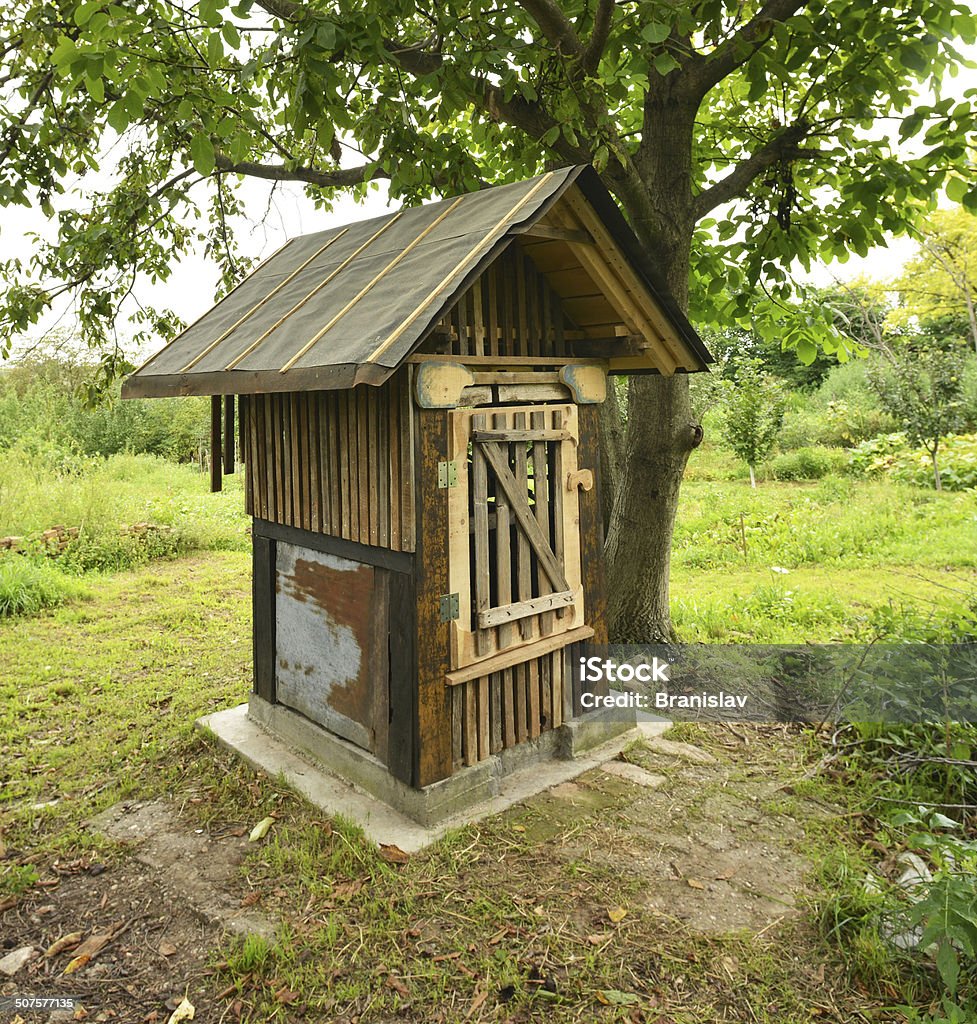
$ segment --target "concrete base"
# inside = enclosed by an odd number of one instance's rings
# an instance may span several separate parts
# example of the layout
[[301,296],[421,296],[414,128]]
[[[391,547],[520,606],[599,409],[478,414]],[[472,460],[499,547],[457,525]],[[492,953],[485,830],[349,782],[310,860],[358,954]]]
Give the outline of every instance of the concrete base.
[[374,841],[396,845],[408,853],[435,842],[447,831],[500,811],[526,798],[575,777],[611,759],[633,740],[665,730],[667,722],[641,723],[621,721],[620,710],[613,716],[589,715],[469,768],[420,791],[395,780],[377,759],[286,708],[253,698],[252,703],[203,717],[196,723],[255,767],[281,777],[314,804],[330,814],[340,814],[357,823]]

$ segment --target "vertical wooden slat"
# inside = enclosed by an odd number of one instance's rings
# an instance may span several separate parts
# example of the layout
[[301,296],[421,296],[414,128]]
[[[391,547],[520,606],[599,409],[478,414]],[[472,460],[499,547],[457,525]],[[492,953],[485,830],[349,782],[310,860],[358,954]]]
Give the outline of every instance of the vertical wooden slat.
[[417,480],[415,470],[417,463],[414,434],[415,424],[411,409],[411,393],[413,386],[413,368],[409,365],[400,370],[398,374],[401,378],[400,395],[400,414],[401,476],[398,490],[402,501],[402,550],[413,552],[416,548],[416,522]]
[[361,428],[361,435],[366,437],[367,456],[364,468],[367,475],[368,515],[368,543],[376,547],[380,541],[380,523],[381,513],[380,504],[379,477],[382,471],[378,434],[377,390],[364,387],[361,413],[365,421]]
[[[473,521],[475,611],[476,615],[491,608],[491,589],[489,555],[488,475],[486,462],[481,446],[475,442],[472,451],[472,478],[471,487],[473,503],[472,517]],[[494,629],[478,629],[476,620],[476,650],[479,655],[494,653],[496,646]],[[472,418],[472,425],[475,430],[485,429],[487,420],[485,414],[475,414]]]
[[487,314],[487,353],[496,356],[499,352],[499,341],[498,337],[499,327],[498,292],[498,261],[489,268],[487,275],[488,291]]
[[401,477],[400,410],[399,391],[401,376],[398,374],[387,383],[386,400],[388,415],[388,444],[389,448],[388,483],[388,501],[390,521],[389,543],[393,550],[404,550],[402,536],[401,520],[403,501],[401,493]]
[[577,407],[578,427],[578,464],[593,469],[594,485],[591,491],[579,491],[579,519],[580,549],[584,610],[586,621],[595,631],[592,643],[601,645],[608,643],[607,622],[607,599],[603,555],[603,522],[600,502],[601,488],[598,451],[599,405],[582,405]]
[[282,427],[281,470],[284,494],[283,498],[284,504],[279,510],[279,521],[286,524],[293,523],[294,507],[294,499],[293,494],[295,478],[293,468],[293,435],[291,417],[291,395],[287,394],[277,395]]
[[252,540],[253,566],[252,578],[253,616],[253,689],[255,694],[273,704],[276,700],[276,624],[275,613],[276,541],[254,533]]
[[274,513],[273,520],[277,522],[285,522],[285,483],[284,460],[284,427],[282,395],[267,395],[265,404],[266,426],[268,441],[268,461],[274,477]]
[[532,659],[527,666],[528,712],[529,738],[536,738],[540,735],[541,727],[541,697],[540,682],[539,659]]
[[326,454],[323,447],[322,417],[323,413],[323,392],[316,392],[311,395],[310,414],[310,428],[313,438],[314,463],[313,461],[313,529],[322,533],[328,533],[327,523],[325,462]]
[[357,457],[356,465],[358,480],[359,524],[359,534],[355,539],[365,544],[371,544],[370,497],[370,463],[372,455],[369,447],[368,428],[367,393],[368,389],[367,385],[362,385],[352,392],[357,395],[356,408]]
[[329,479],[330,531],[333,536],[344,537],[342,465],[344,458],[341,448],[344,436],[342,432],[339,413],[340,405],[340,395],[330,391],[327,395],[328,409],[328,424]]
[[539,660],[540,717],[540,729],[548,729],[553,728],[551,660],[550,655],[544,655]]
[[553,350],[551,306],[552,300],[549,287],[544,276],[540,273],[539,278],[540,296],[539,303],[540,309],[541,353],[550,354]]
[[224,396],[223,403],[223,471],[225,475],[232,475],[235,471],[235,395],[229,394]]
[[390,402],[389,385],[375,392],[374,407],[374,418],[377,450],[372,470],[377,490],[377,500],[378,544],[382,547],[391,547],[391,507],[389,483],[389,470],[391,457],[389,439],[388,415]]
[[387,766],[394,776],[408,785],[412,785],[416,777],[417,666],[415,640],[416,632],[416,601],[413,576],[403,573],[391,573],[388,584],[390,596],[389,602],[391,627],[388,633],[389,697],[389,714]]
[[464,761],[468,767],[478,762],[478,708],[477,704],[478,680],[472,680],[463,684],[464,694],[463,740],[464,744]]
[[524,269],[525,259],[519,251],[515,269],[516,297],[516,308],[517,318],[516,323],[517,341],[515,347],[516,354],[524,356],[529,354],[528,341],[529,343],[527,297],[527,283]]
[[489,680],[490,696],[490,753],[496,753],[503,748],[503,724],[502,673],[493,673]]
[[514,276],[511,271],[511,261],[507,252],[505,256],[499,263],[499,273],[498,296],[500,304],[501,336],[499,354],[506,355],[512,355],[516,354],[513,335],[515,327],[515,297]]
[[491,751],[490,716],[490,683],[488,675],[478,679],[478,760],[482,760],[489,756]]
[[[516,528],[516,568],[517,600],[522,601],[533,598],[531,549],[527,538],[521,529]],[[527,450],[526,444],[520,441],[512,443],[513,455],[513,473],[519,493],[528,495]],[[523,638],[527,642],[535,638],[534,618],[530,617],[520,620],[520,631]],[[526,413],[514,413],[513,420],[515,430],[526,430]]]
[[483,280],[480,276],[472,285],[473,311],[473,351],[475,355],[485,355],[484,298],[483,293]]
[[513,680],[515,695],[516,741],[523,744],[528,738],[528,678],[525,662],[513,667]]
[[515,681],[513,669],[507,668],[502,673],[503,734],[504,747],[510,747],[515,745],[517,741],[517,734],[516,727],[517,713],[515,697]]
[[220,395],[211,396],[210,445],[210,489],[213,494],[222,490],[222,433],[223,429],[222,418],[222,404]]
[[350,429],[350,416],[351,394],[343,390],[339,395],[339,430],[337,436],[337,450],[340,462],[340,487],[342,531],[341,536],[348,539],[355,539],[356,527],[354,520],[357,507],[352,492],[354,479],[351,473],[352,460],[355,456],[354,434]]
[[[549,444],[544,441],[536,441],[533,446],[534,511],[536,520],[544,536],[552,547],[552,540],[550,520],[550,501],[549,496],[550,482],[548,468],[549,457],[548,452]],[[539,616],[541,636],[552,633],[555,623],[555,616],[553,612],[546,612]],[[543,412],[533,412],[530,418],[533,429],[545,429],[547,425],[547,414]],[[552,587],[546,587],[545,574],[540,576],[540,595],[552,591]]]
[[448,592],[448,489],[437,487],[437,463],[445,460],[449,442],[449,418],[445,410],[417,410],[415,446],[417,497],[416,533],[417,667],[417,733],[415,785],[425,786],[449,776],[452,768],[450,701],[445,679],[449,666],[449,623],[441,621],[439,597]]
[[307,402],[307,393],[301,392],[292,396],[293,424],[294,439],[293,444],[296,460],[295,470],[296,474],[295,488],[296,502],[295,514],[296,512],[295,524],[299,529],[308,530],[310,505],[309,488],[309,469],[310,465]]
[[464,695],[465,687],[462,685],[450,687],[452,706],[451,712],[452,724],[452,761],[453,769],[462,766],[464,762]]
[[559,727],[564,722],[564,683],[562,670],[563,662],[563,651],[557,651],[550,654],[551,667],[553,728]]

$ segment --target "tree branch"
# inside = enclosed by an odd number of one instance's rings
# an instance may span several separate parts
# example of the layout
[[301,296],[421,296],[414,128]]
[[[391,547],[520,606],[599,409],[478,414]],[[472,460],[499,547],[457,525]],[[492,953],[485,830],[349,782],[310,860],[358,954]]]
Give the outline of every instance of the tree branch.
[[594,22],[590,38],[580,57],[579,66],[586,75],[595,74],[606,47],[612,23],[612,19],[616,0],[598,0],[597,6],[594,16]]
[[691,79],[699,96],[704,96],[708,91],[742,65],[764,44],[768,37],[773,23],[784,21],[806,5],[804,0],[768,0],[751,20],[709,54],[695,56],[689,65]]
[[574,27],[562,9],[552,0],[520,0],[520,5],[537,23],[550,43],[565,57],[574,57],[583,53],[583,45]]
[[750,155],[735,166],[731,172],[711,186],[698,194],[693,201],[693,214],[696,221],[718,206],[742,195],[755,178],[782,158],[799,155],[798,144],[810,133],[812,126],[802,119],[771,138]]
[[370,180],[389,176],[377,164],[368,164],[353,168],[339,168],[329,171],[308,167],[289,168],[280,164],[264,164],[248,161],[234,162],[219,153],[216,158],[216,166],[219,171],[226,173],[234,173],[275,181],[298,181],[326,188],[338,188],[354,186]]

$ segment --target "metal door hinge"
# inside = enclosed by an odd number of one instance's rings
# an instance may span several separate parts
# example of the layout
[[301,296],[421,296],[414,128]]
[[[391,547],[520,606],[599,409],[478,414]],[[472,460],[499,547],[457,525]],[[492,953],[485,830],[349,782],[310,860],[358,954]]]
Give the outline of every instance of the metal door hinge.
[[439,600],[440,608],[440,622],[447,622],[459,618],[460,612],[459,596],[457,592],[451,594],[441,595]]
[[457,486],[457,464],[453,461],[444,461],[438,463],[438,488],[445,488]]

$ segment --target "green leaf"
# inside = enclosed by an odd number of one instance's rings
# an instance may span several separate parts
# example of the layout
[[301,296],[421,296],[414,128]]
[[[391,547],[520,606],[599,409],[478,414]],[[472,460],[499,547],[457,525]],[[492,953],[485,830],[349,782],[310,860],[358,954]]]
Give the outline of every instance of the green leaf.
[[664,76],[679,67],[678,61],[669,53],[663,53],[657,55],[654,59],[653,64],[654,68],[660,75]]
[[647,42],[655,44],[663,42],[669,36],[671,29],[669,25],[658,22],[651,22],[643,27],[641,31],[642,38]]
[[542,141],[544,145],[551,146],[556,143],[560,135],[560,126],[556,125],[547,130],[542,137],[541,141]]
[[85,81],[86,88],[90,96],[94,99],[96,103],[104,103],[104,84],[102,78],[87,78],[86,76]]
[[217,33],[211,33],[207,42],[207,56],[209,65],[213,68],[218,68],[222,64],[224,52],[221,35]]
[[209,138],[201,134],[197,134],[193,138],[190,145],[192,161],[196,171],[203,176],[209,176],[213,171],[216,164],[214,149]]
[[240,47],[241,43],[241,37],[239,32],[235,26],[229,22],[225,22],[221,27],[221,32],[226,43],[232,49],[236,49]]
[[945,940],[940,943],[936,958],[936,965],[941,978],[952,996],[956,991],[960,968],[957,954],[950,941]]
[[107,113],[107,122],[116,132],[120,134],[128,127],[130,120],[126,107],[126,103],[125,99],[120,99],[114,103]]
[[953,202],[959,203],[962,202],[969,189],[967,182],[960,178],[951,178],[946,183],[945,190],[948,198]]
[[74,16],[75,24],[80,27],[87,25],[91,18],[98,10],[102,6],[103,0],[89,0],[89,2],[82,3],[75,9]]

